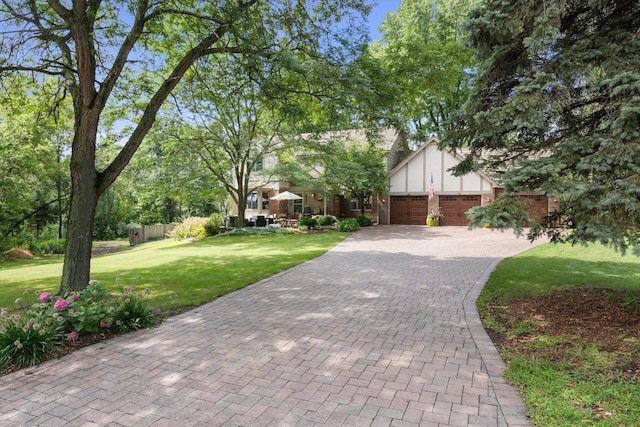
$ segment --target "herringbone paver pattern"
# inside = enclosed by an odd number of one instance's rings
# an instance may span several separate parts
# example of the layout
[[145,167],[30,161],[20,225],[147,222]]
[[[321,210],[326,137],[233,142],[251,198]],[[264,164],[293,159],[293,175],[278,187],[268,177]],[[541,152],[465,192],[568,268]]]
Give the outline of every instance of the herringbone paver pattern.
[[0,378],[0,426],[446,426],[528,426],[520,396],[501,379],[502,362],[480,323],[474,302],[497,261],[532,246],[525,239],[486,230],[469,231],[461,227],[378,226],[362,230],[325,255],[174,318],[155,329],[127,335],[86,348],[64,358]]

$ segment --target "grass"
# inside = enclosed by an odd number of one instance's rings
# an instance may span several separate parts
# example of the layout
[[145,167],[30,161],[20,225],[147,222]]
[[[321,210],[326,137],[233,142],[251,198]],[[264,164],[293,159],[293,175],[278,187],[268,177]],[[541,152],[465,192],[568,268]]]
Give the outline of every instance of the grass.
[[[313,258],[322,254],[349,235],[345,233],[319,233],[302,235],[232,236],[219,236],[195,242],[167,240],[145,243],[117,253],[93,258],[91,266],[91,278],[98,281],[110,291],[119,292],[121,287],[133,285],[139,289],[148,288],[152,290],[149,301],[152,306],[165,309],[175,309],[197,306]],[[27,289],[56,293],[59,287],[63,259],[58,257],[41,259],[0,262],[0,307],[13,307],[16,299]]]
[[624,291],[637,296],[640,292],[640,259],[633,256],[622,256],[600,245],[576,246],[547,244],[533,248],[516,256],[502,261],[491,276],[479,298],[477,304],[486,328],[514,337],[525,336],[524,340],[507,341],[499,349],[507,365],[504,375],[507,381],[519,389],[529,410],[532,422],[541,426],[575,426],[579,425],[618,426],[640,426],[640,387],[637,382],[616,374],[613,368],[634,354],[602,351],[601,346],[555,336],[536,335],[534,322],[502,322],[499,315],[500,307],[507,307],[515,301],[572,288],[605,288]]
[[479,306],[484,305],[486,301],[508,301],[546,294],[558,290],[576,287],[590,288],[603,287],[634,292],[640,291],[640,259],[632,255],[623,256],[608,248],[595,244],[584,246],[546,244],[535,247],[514,257],[503,260],[492,274],[479,299]]

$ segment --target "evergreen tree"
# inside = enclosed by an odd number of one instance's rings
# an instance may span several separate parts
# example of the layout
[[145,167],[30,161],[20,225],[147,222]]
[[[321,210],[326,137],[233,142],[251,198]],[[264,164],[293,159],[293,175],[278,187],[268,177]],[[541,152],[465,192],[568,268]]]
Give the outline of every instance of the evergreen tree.
[[559,1],[487,0],[471,15],[468,25],[470,43],[478,52],[483,65],[479,71],[473,92],[463,112],[455,121],[455,129],[446,136],[443,144],[465,153],[464,159],[454,171],[460,174],[479,168],[491,169],[503,182],[506,190],[500,203],[505,209],[477,208],[470,214],[472,225],[490,225],[521,229],[526,218],[513,195],[519,191],[534,190],[559,199],[560,207],[544,224],[534,224],[529,235],[533,239],[546,233],[556,241],[584,242],[599,241],[623,252],[630,246],[639,253],[640,197],[640,3],[636,0],[577,0]]

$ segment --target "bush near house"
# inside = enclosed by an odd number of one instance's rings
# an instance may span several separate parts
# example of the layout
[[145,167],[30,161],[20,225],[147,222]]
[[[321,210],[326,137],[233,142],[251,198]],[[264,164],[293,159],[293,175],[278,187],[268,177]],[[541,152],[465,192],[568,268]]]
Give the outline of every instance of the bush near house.
[[338,222],[337,218],[333,215],[321,215],[317,217],[317,222],[318,226],[323,227],[329,227],[334,225]]
[[365,215],[359,215],[356,219],[357,222],[360,227],[364,227],[371,226],[373,223],[372,219],[368,217]]
[[338,231],[345,232],[353,232],[359,229],[358,221],[354,218],[345,218],[347,219],[340,220],[337,225],[337,227]]
[[299,224],[300,228],[314,229],[318,228],[318,224],[317,217],[313,216],[309,217],[304,217],[301,219]]

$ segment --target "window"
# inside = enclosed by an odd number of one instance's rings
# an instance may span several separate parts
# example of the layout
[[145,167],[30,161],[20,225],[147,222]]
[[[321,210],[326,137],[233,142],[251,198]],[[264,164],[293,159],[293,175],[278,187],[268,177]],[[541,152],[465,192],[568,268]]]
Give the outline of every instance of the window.
[[479,201],[479,197],[477,196],[463,196],[462,199],[462,201],[475,202]]
[[369,196],[365,199],[365,210],[372,210],[372,198],[373,197]]
[[457,200],[456,196],[441,196],[440,202],[456,202]]
[[[294,214],[302,214],[302,210],[303,200],[301,199],[296,199],[298,200],[293,200]],[[296,194],[300,196],[300,194],[297,194],[296,192]]]
[[257,172],[263,170],[263,161],[260,157],[260,159],[257,159],[254,165],[253,170],[255,172]]
[[261,192],[262,202],[262,210],[268,211],[269,209],[269,199],[268,194],[267,192],[263,192],[262,194]]
[[247,200],[246,209],[258,209],[258,195],[256,191],[253,191],[247,195]]
[[[350,201],[350,209],[354,211],[359,211],[360,209],[359,202],[357,198],[351,198]],[[372,201],[371,196],[370,196],[365,199],[364,206],[365,210],[372,210]]]

